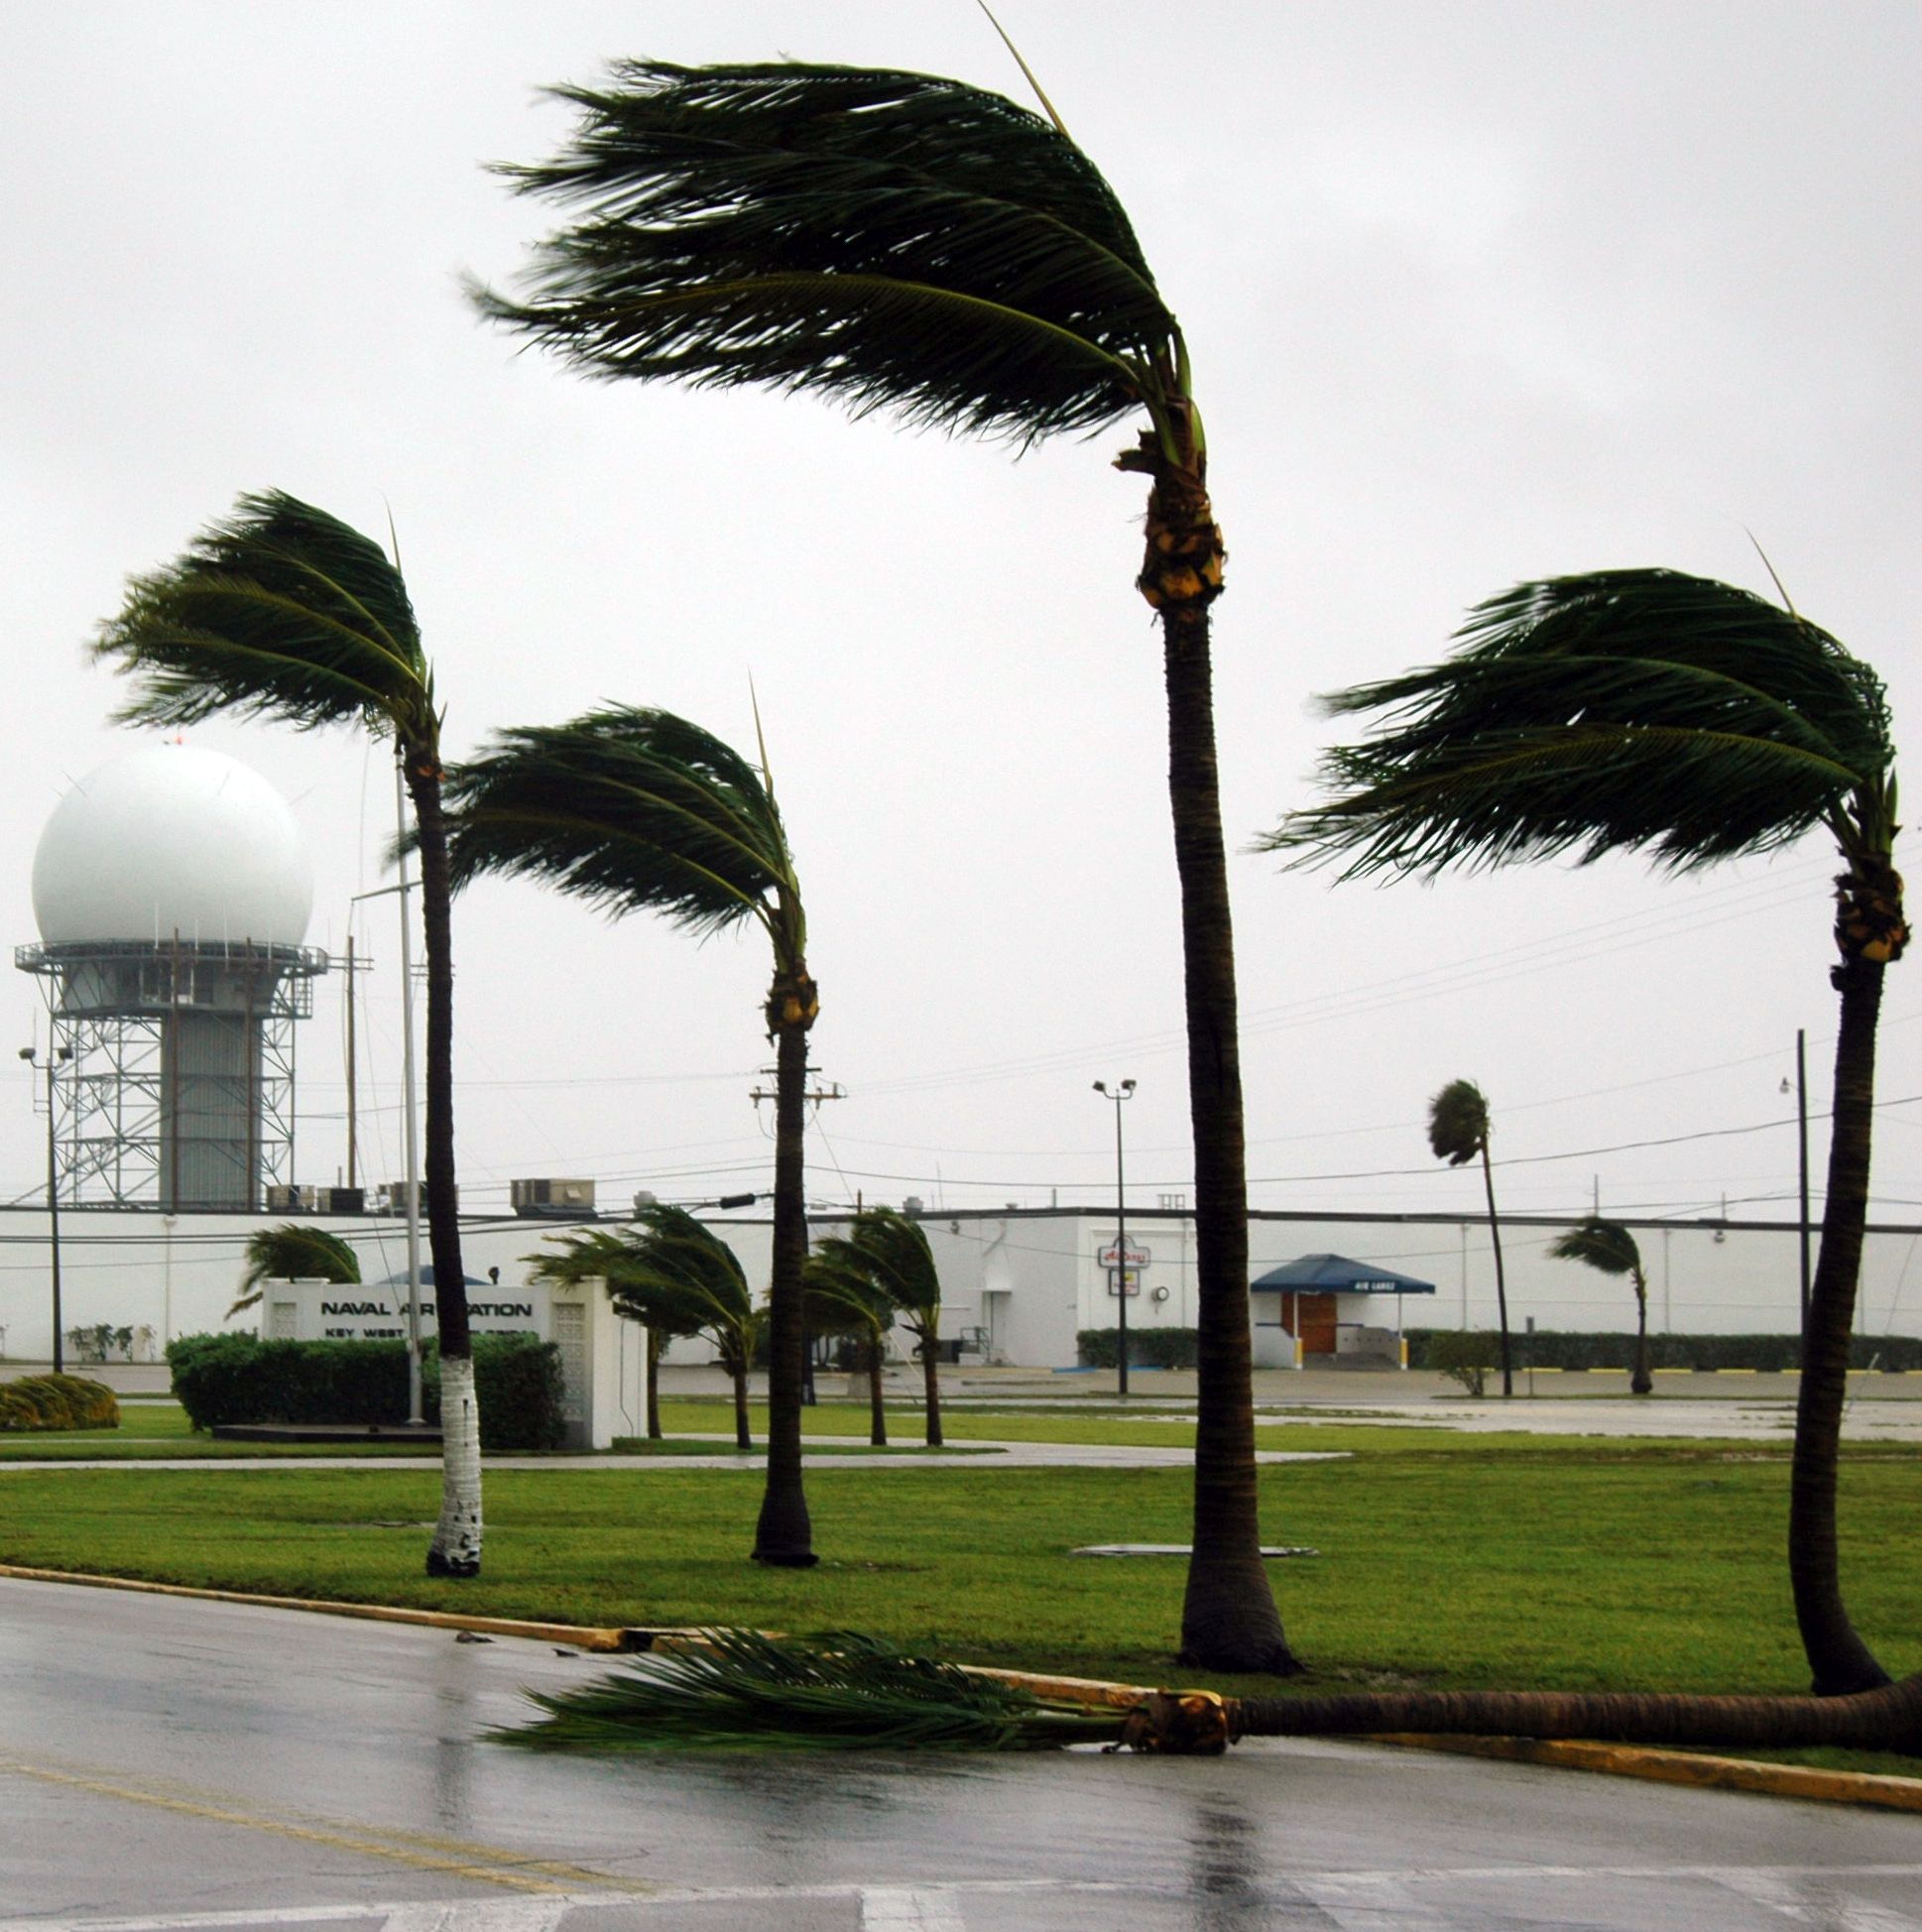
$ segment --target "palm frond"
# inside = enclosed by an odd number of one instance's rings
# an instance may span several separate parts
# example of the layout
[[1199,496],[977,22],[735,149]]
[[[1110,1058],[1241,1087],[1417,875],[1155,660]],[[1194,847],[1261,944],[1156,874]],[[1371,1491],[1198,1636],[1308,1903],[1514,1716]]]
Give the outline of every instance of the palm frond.
[[757,1317],[747,1279],[736,1255],[716,1234],[684,1209],[658,1204],[640,1211],[632,1229],[598,1229],[554,1238],[547,1249],[529,1259],[531,1279],[571,1284],[602,1278],[617,1311],[661,1332],[687,1335],[707,1333],[723,1351],[751,1334]]
[[866,1259],[850,1240],[830,1236],[817,1239],[803,1264],[802,1283],[809,1329],[820,1334],[856,1333],[880,1339],[893,1323],[896,1306],[875,1278]]
[[1592,1214],[1563,1233],[1551,1244],[1548,1252],[1552,1258],[1579,1262],[1611,1276],[1639,1275],[1642,1268],[1637,1244],[1631,1232],[1622,1223]]
[[1490,1132],[1490,1117],[1487,1099],[1473,1081],[1457,1078],[1431,1097],[1427,1135],[1434,1155],[1447,1158],[1452,1166],[1463,1164],[1481,1155]]
[[951,1663],[906,1656],[880,1637],[833,1631],[815,1638],[779,1640],[746,1630],[713,1630],[699,1648],[658,1652],[579,1690],[528,1694],[546,1715],[531,1726],[490,1733],[494,1740],[533,1749],[613,1752],[672,1750],[850,1750],[922,1749],[1026,1751],[1117,1741],[1123,1733],[1123,1714],[1043,1699],[1024,1690],[972,1675]]
[[345,721],[415,736],[430,733],[434,718],[432,682],[404,579],[374,542],[322,511],[279,491],[241,497],[231,518],[204,531],[174,563],[131,581],[122,610],[96,633],[92,654],[138,681],[135,694],[117,715],[122,722],[189,725],[221,712],[271,716],[304,729]]
[[326,1230],[304,1224],[289,1223],[258,1230],[249,1237],[243,1252],[245,1265],[238,1297],[227,1311],[227,1319],[262,1301],[265,1281],[307,1279],[343,1284],[357,1284],[362,1278],[357,1255],[347,1243]]
[[722,386],[753,384],[829,393],[861,411],[888,407],[914,421],[1030,439],[1064,429],[1093,429],[1135,409],[1178,362],[1178,334],[1117,197],[1087,157],[1048,121],[995,93],[927,74],[789,63],[695,67],[632,60],[615,65],[604,87],[555,90],[582,111],[571,144],[547,164],[502,169],[518,188],[583,211],[583,218],[537,248],[524,302],[477,291],[482,309],[596,373]]
[[510,729],[446,778],[451,873],[458,887],[485,873],[535,877],[615,912],[658,910],[682,927],[707,935],[753,916],[798,959],[805,950],[805,930],[793,862],[780,813],[758,770],[717,738],[673,713],[608,705],[563,725]]
[[1383,870],[1429,874],[1572,852],[1584,863],[1616,850],[1639,850],[1676,872],[1786,845],[1821,823],[1845,844],[1885,851],[1893,832],[1892,726],[1880,680],[1824,631],[1746,591],[1665,570],[1633,570],[1523,584],[1477,608],[1459,635],[1462,648],[1445,664],[1338,694],[1328,702],[1337,714],[1377,710],[1384,721],[1370,739],[1329,752],[1320,772],[1328,800],[1292,815],[1258,843],[1308,864],[1342,860],[1346,878]]
[[861,1210],[853,1221],[848,1239],[870,1278],[889,1301],[903,1312],[938,1319],[941,1296],[940,1278],[926,1235],[918,1222],[898,1210],[878,1207]]

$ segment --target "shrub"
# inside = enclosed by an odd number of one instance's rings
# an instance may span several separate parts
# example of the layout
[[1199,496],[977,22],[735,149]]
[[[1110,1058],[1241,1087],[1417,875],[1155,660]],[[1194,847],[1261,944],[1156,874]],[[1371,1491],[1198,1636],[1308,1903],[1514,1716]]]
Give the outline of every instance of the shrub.
[[0,1430],[72,1430],[117,1427],[120,1419],[117,1398],[111,1389],[92,1380],[57,1374],[23,1379],[0,1386]]
[[[559,1446],[564,1434],[562,1380],[558,1347],[533,1335],[477,1335],[473,1339],[476,1390],[480,1411],[481,1445],[484,1450],[544,1450]],[[439,1421],[438,1353],[429,1352],[423,1364],[423,1413],[431,1421]]]
[[[1131,1367],[1165,1369],[1193,1369],[1197,1364],[1198,1332],[1194,1327],[1152,1326],[1138,1328],[1131,1326],[1129,1333],[1129,1359]],[[1078,1355],[1082,1365],[1098,1369],[1119,1368],[1119,1327],[1080,1330],[1077,1334]]]
[[1501,1342],[1499,1334],[1487,1331],[1434,1331],[1427,1336],[1421,1366],[1440,1373],[1461,1384],[1471,1396],[1480,1397],[1485,1394],[1488,1375],[1500,1366]]
[[[1740,1369],[1775,1373],[1795,1368],[1800,1351],[1796,1336],[1785,1334],[1685,1335],[1652,1333],[1648,1338],[1650,1368],[1692,1370],[1701,1373]],[[1628,1371],[1633,1363],[1634,1339],[1632,1332],[1538,1331],[1510,1335],[1516,1368]],[[1922,1370],[1922,1339],[1858,1336],[1852,1339],[1850,1367],[1861,1372],[1873,1364],[1887,1373]],[[1451,1373],[1435,1355],[1436,1346],[1463,1332],[1454,1330],[1409,1329],[1410,1362],[1416,1367]]]

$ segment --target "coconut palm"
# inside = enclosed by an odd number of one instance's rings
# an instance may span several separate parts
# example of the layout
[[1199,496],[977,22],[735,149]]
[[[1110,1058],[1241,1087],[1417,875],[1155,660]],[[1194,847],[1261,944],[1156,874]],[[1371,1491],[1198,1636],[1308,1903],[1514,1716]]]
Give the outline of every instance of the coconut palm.
[[477,1576],[482,1546],[479,1423],[458,1223],[452,1115],[452,975],[449,887],[441,800],[440,708],[404,577],[375,542],[285,492],[241,496],[230,520],[207,528],[174,563],[132,581],[122,611],[98,633],[93,652],[139,681],[136,694],[117,714],[122,723],[186,726],[221,713],[272,718],[304,729],[347,723],[392,738],[415,812],[426,977],[425,1129],[424,1180],[440,1364],[443,1489],[440,1514],[425,1561],[429,1575]]
[[1232,937],[1214,738],[1209,608],[1221,589],[1224,547],[1206,490],[1206,447],[1185,341],[1114,191],[1051,112],[1045,120],[989,91],[919,73],[787,63],[704,67],[628,60],[601,87],[560,90],[582,113],[572,142],[549,163],[504,171],[520,191],[551,197],[579,218],[538,247],[524,302],[479,291],[483,310],[595,376],[811,392],[907,421],[1028,443],[1146,419],[1116,466],[1149,479],[1145,557],[1136,583],[1161,621],[1169,728],[1169,782],[1181,905],[1195,1173],[1199,1335],[1194,1542],[1182,1619],[1183,1656],[1219,1669],[1294,1670],[1260,1553],[1252,1400],[1244,1133]]
[[633,1228],[596,1230],[556,1238],[552,1249],[532,1259],[531,1279],[571,1284],[603,1279],[617,1312],[644,1325],[649,1338],[649,1435],[661,1437],[656,1371],[663,1342],[679,1336],[702,1336],[712,1343],[732,1386],[738,1448],[752,1448],[747,1379],[762,1322],[737,1256],[719,1236],[684,1209],[658,1203],[637,1210]]
[[1490,1159],[1491,1117],[1486,1097],[1473,1081],[1458,1078],[1444,1086],[1429,1102],[1428,1137],[1432,1152],[1457,1167],[1479,1157],[1484,1176],[1497,1287],[1501,1364],[1503,1398],[1512,1397],[1511,1346],[1505,1292],[1505,1275]]
[[1548,1248],[1552,1258],[1579,1262],[1613,1277],[1627,1276],[1636,1298],[1637,1328],[1630,1386],[1634,1394],[1649,1394],[1652,1390],[1647,1342],[1647,1278],[1634,1237],[1624,1225],[1593,1213],[1560,1235]]
[[765,745],[757,766],[703,729],[665,711],[608,705],[562,725],[509,729],[447,778],[451,871],[457,885],[488,873],[536,878],[614,912],[659,911],[672,923],[704,937],[753,920],[773,945],[774,976],[763,1014],[778,1056],[771,1284],[768,1476],[753,1555],[771,1564],[805,1568],[815,1562],[801,1471],[800,1424],[805,1343],[800,1281],[807,1248],[803,1176],[807,1038],[818,1013],[818,989],[806,965],[806,919],[793,861],[767,768]]
[[1891,863],[1897,798],[1891,722],[1880,678],[1830,635],[1797,613],[1741,588],[1662,569],[1631,569],[1524,583],[1474,609],[1449,662],[1336,696],[1334,712],[1385,714],[1374,738],[1329,753],[1323,771],[1330,798],[1289,818],[1261,843],[1306,861],[1342,860],[1346,878],[1383,871],[1426,874],[1575,851],[1584,862],[1614,851],[1642,851],[1667,870],[1687,873],[1739,855],[1778,849],[1821,826],[1840,852],[1832,983],[1841,997],[1828,1185],[1805,1343],[1791,1478],[1789,1564],[1798,1622],[1819,1694],[1874,1688],[1888,1679],[1852,1626],[1839,1591],[1835,1487],[1849,1349],[1866,1210],[1876,1028],[1884,972],[1908,941],[1900,880]]
[[243,1251],[244,1265],[239,1296],[227,1312],[227,1319],[261,1303],[265,1283],[270,1280],[315,1280],[338,1284],[357,1284],[362,1280],[357,1255],[343,1240],[325,1230],[305,1224],[289,1223],[259,1230],[250,1236]]
[[892,1304],[899,1319],[915,1338],[915,1351],[922,1363],[926,1445],[936,1447],[943,1445],[937,1360],[941,1311],[941,1284],[926,1234],[917,1221],[897,1210],[877,1206],[857,1213],[848,1238],[870,1279]]
[[871,1446],[887,1446],[884,1394],[884,1374],[888,1339],[896,1313],[895,1305],[872,1276],[864,1256],[845,1238],[823,1237],[809,1254],[803,1275],[808,1327],[811,1334],[849,1337],[857,1342],[870,1392]]

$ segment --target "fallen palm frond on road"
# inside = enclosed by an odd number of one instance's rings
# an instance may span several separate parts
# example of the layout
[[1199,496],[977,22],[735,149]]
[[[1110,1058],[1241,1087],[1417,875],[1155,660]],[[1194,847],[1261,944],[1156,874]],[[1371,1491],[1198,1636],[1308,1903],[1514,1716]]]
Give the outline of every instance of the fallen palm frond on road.
[[1217,1752],[1245,1737],[1412,1734],[1575,1739],[1661,1746],[1826,1747],[1922,1754],[1922,1674],[1876,1690],[1844,1697],[1433,1691],[1243,1698],[1202,1691],[1147,1691],[1117,1703],[1113,1691],[1073,1695],[1057,1685],[1042,1695],[1005,1677],[935,1659],[907,1656],[878,1637],[845,1632],[796,1639],[721,1628],[576,1690],[530,1694],[546,1715],[532,1726],[493,1733],[498,1740],[537,1749],[611,1751],[682,1749],[898,1749],[1031,1751],[1092,1744],[1157,1752]]

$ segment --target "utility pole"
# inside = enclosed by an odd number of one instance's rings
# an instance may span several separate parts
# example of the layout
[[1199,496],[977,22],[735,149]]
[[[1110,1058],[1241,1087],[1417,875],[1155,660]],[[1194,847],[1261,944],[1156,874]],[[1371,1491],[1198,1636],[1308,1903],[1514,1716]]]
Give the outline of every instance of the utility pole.
[[[49,1218],[52,1296],[52,1363],[54,1374],[63,1374],[62,1292],[59,1211],[59,1172],[56,1107],[58,1066],[73,1057],[70,1045],[55,1047],[51,1040],[45,1066],[47,1090],[47,1191]],[[35,1048],[31,1046],[19,1050],[19,1057],[33,1067],[40,1065]]]

